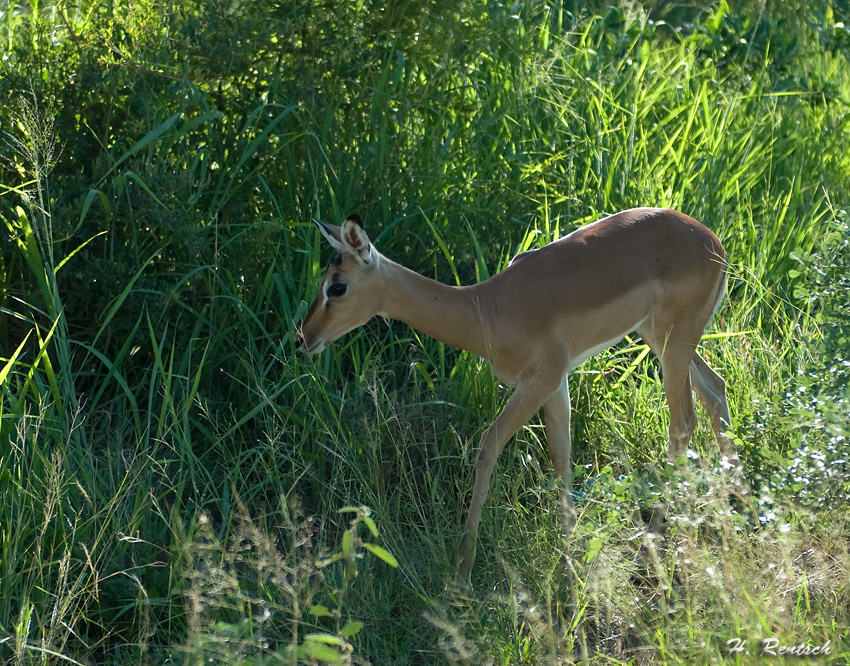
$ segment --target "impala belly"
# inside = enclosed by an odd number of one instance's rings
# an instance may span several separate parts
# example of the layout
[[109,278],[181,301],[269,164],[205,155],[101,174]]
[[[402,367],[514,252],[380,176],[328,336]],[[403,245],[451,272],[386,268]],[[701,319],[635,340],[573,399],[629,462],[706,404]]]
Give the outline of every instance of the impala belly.
[[575,357],[570,359],[570,363],[566,372],[570,372],[581,365],[584,361],[609,348],[621,341],[627,334],[634,331],[639,324],[623,333],[607,341],[592,347],[582,352]]

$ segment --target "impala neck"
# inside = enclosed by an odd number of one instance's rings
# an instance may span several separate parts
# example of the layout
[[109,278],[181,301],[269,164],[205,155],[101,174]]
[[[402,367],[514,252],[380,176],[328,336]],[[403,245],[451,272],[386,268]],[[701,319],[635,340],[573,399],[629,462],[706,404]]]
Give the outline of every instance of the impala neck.
[[487,307],[479,285],[460,287],[446,285],[421,275],[381,256],[381,268],[386,284],[383,316],[399,320],[445,344],[472,352],[486,360],[489,356],[485,323],[487,316],[482,309]]

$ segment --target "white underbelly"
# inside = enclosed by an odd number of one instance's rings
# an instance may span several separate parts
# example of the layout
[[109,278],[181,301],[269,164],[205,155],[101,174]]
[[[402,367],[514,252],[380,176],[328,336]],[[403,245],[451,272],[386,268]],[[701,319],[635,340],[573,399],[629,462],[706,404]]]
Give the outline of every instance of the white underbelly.
[[639,321],[616,336],[598,344],[592,346],[580,352],[575,356],[570,359],[569,372],[581,365],[587,359],[611,347],[619,342],[629,333],[634,331],[642,325],[643,321]]

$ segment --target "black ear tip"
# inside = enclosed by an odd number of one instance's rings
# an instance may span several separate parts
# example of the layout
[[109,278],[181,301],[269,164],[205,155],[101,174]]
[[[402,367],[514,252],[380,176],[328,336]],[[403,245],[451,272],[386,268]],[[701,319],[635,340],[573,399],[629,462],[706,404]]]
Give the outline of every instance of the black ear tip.
[[363,229],[363,223],[359,215],[355,214],[351,214],[346,220],[347,222],[351,222]]

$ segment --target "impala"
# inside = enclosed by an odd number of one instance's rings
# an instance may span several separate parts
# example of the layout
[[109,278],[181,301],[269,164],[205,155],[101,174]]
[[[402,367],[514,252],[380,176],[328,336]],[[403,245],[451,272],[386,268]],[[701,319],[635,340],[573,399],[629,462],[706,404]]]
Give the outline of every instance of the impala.
[[296,346],[306,354],[318,354],[331,342],[377,315],[401,321],[446,344],[467,350],[489,361],[498,380],[515,388],[503,409],[482,436],[475,466],[475,482],[464,533],[458,552],[458,575],[468,581],[474,562],[478,527],[494,466],[507,441],[543,406],[550,457],[557,476],[564,533],[569,536],[576,519],[571,497],[570,399],[566,375],[589,357],[617,343],[632,331],[637,332],[660,359],[663,383],[670,413],[668,459],[674,461],[685,452],[696,422],[691,392],[693,387],[707,411],[722,455],[737,460],[731,442],[724,432],[730,423],[724,380],[695,352],[707,323],[721,303],[726,285],[727,256],[716,234],[692,218],[674,210],[642,208],[621,212],[587,225],[544,247],[517,255],[505,270],[480,283],[461,287],[448,286],[418,274],[386,258],[373,247],[357,216],[348,217],[340,227],[315,221],[324,236],[337,252],[322,278],[320,290],[297,333]]

